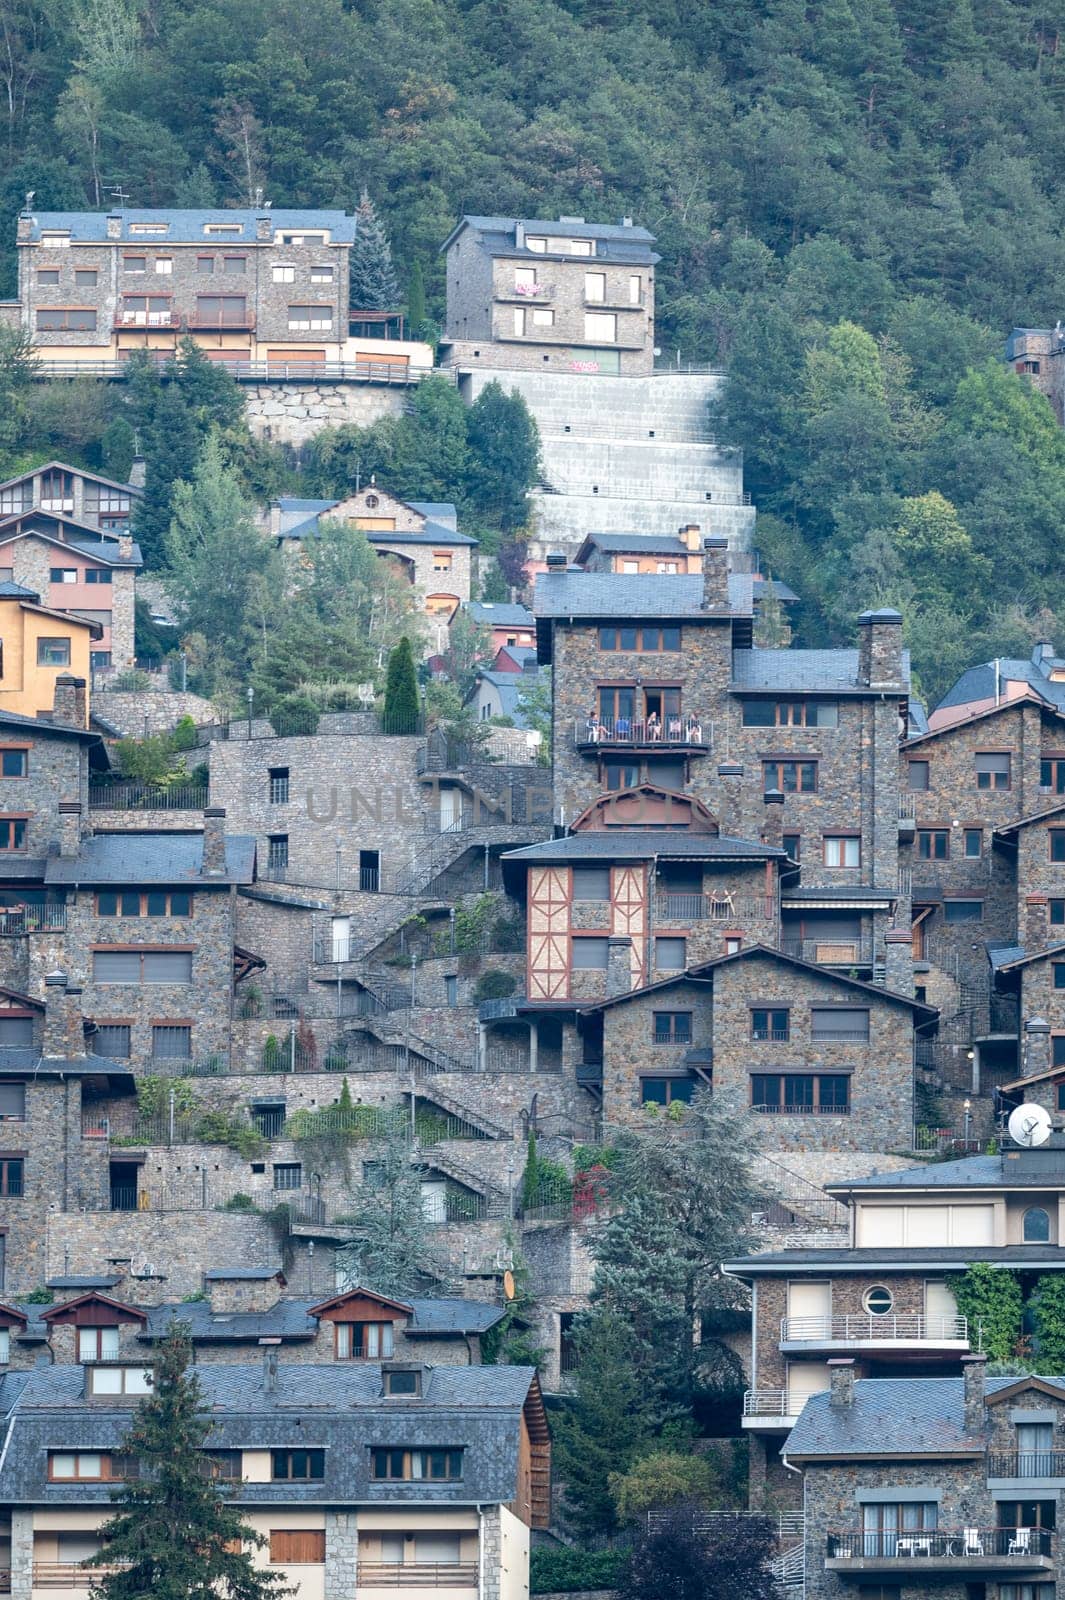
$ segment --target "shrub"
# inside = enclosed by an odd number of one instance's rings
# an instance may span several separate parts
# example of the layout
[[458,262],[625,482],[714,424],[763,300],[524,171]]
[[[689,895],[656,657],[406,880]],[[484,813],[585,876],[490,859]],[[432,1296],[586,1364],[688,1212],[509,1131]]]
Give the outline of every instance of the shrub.
[[279,736],[314,735],[317,731],[320,718],[319,708],[307,695],[293,694],[279,699],[270,710],[269,719],[274,732]]
[[284,1070],[287,1063],[284,1048],[276,1036],[272,1034],[267,1037],[264,1044],[262,1054],[262,1067],[265,1072],[278,1072]]
[[621,1523],[634,1522],[650,1510],[683,1501],[694,1501],[708,1505],[715,1496],[718,1486],[716,1474],[705,1457],[662,1450],[654,1452],[635,1462],[625,1473],[610,1473],[608,1483]]
[[517,980],[512,974],[498,970],[490,970],[481,974],[474,987],[473,996],[476,1003],[494,999],[507,998],[514,994],[517,988]]
[[152,679],[150,673],[137,669],[131,669],[117,675],[112,681],[111,688],[116,691],[123,692],[142,692],[151,688]]
[[589,1551],[567,1548],[534,1547],[530,1556],[530,1594],[613,1588],[620,1579],[626,1552],[610,1550]]
[[217,1209],[227,1212],[255,1212],[257,1208],[252,1197],[242,1192],[237,1192],[221,1205]]
[[40,1286],[28,1294],[21,1297],[24,1304],[49,1305],[53,1303],[54,1296],[52,1291],[44,1286]]
[[263,997],[261,988],[254,983],[245,987],[243,991],[240,1003],[240,1017],[245,1018],[255,1018],[261,1016]]
[[1040,1370],[1047,1372],[1061,1370],[1065,1365],[1065,1281],[1059,1281],[1057,1274],[1044,1274],[1037,1280],[1035,1303],[1035,1336]]
[[1015,1356],[1022,1329],[1023,1297],[1018,1279],[1012,1271],[980,1263],[973,1266],[951,1283],[959,1313],[968,1318],[971,1349],[986,1353],[992,1360],[1007,1361]]
[[408,735],[417,731],[419,704],[416,671],[410,639],[405,634],[389,654],[384,704],[380,727],[385,734]]
[[184,752],[197,748],[197,729],[193,718],[189,715],[184,715],[178,721],[171,736],[172,747],[175,751]]

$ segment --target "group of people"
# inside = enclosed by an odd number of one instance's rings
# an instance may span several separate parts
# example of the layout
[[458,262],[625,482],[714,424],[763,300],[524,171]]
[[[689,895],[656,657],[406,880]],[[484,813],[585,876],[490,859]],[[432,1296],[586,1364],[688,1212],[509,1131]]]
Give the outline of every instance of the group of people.
[[664,738],[668,742],[702,743],[703,735],[700,721],[696,714],[690,713],[682,720],[680,713],[668,713],[664,730],[659,712],[652,710],[645,721],[622,715],[616,718],[612,725],[601,720],[594,707],[588,715],[587,724],[589,742],[598,743],[608,739],[638,742],[660,742]]

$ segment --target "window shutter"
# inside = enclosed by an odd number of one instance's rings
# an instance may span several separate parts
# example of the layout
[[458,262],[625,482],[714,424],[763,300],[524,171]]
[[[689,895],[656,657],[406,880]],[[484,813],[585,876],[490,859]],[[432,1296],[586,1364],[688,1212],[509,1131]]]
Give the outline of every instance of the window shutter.
[[111,983],[134,984],[140,982],[140,957],[137,951],[97,951],[94,955],[94,981],[100,983]]
[[192,953],[185,951],[152,951],[144,953],[144,983],[190,983],[192,975]]

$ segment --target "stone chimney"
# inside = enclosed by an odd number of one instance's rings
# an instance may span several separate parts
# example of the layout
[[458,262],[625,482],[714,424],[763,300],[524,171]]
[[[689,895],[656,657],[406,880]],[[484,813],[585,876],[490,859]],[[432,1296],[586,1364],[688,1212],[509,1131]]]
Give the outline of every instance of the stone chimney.
[[146,486],[146,459],[138,453],[132,460],[127,481],[131,487],[142,489]]
[[256,217],[256,241],[268,243],[272,238],[272,217],[267,211]]
[[60,857],[64,859],[74,859],[79,854],[81,841],[81,827],[82,805],[77,801],[59,801],[58,808],[60,833],[59,848]]
[[32,236],[33,222],[32,215],[24,211],[19,216],[17,224],[17,242],[26,243],[30,241]]
[[703,592],[702,609],[707,612],[728,613],[728,540],[721,537],[709,537],[703,540]]
[[120,213],[112,213],[107,216],[106,221],[106,236],[108,240],[117,240],[121,239],[122,226],[122,218]]
[[54,693],[52,720],[57,724],[84,729],[88,723],[88,699],[85,679],[68,674],[61,674],[56,679]]
[[1045,895],[1033,894],[1026,897],[1025,908],[1024,946],[1026,955],[1032,955],[1046,948],[1048,944],[1048,901]]
[[608,942],[607,991],[608,998],[629,993],[633,987],[631,962],[632,942],[631,937],[611,937]]
[[783,828],[785,796],[780,790],[771,789],[764,792],[763,798],[765,809],[765,818],[762,831],[762,840],[766,845],[777,848],[783,848]]
[[888,990],[912,998],[914,994],[913,959],[913,934],[907,929],[893,928],[885,933],[885,985]]
[[853,1358],[833,1358],[828,1361],[830,1376],[830,1403],[833,1409],[849,1408],[853,1405],[855,1390],[855,1363]]
[[1051,1035],[1050,1024],[1042,1016],[1032,1016],[1024,1022],[1023,1032],[1021,1072],[1023,1077],[1032,1077],[1049,1071],[1051,1064]]
[[983,1433],[986,1423],[985,1372],[987,1357],[983,1354],[972,1354],[962,1357],[963,1375],[963,1393],[964,1427],[968,1434]]
[[264,1339],[263,1344],[263,1389],[270,1394],[275,1394],[278,1386],[278,1353],[277,1342],[267,1343]]
[[721,762],[717,768],[720,801],[717,810],[722,833],[738,833],[742,832],[740,822],[741,810],[740,801],[744,768],[741,763],[726,760]]
[[546,558],[546,565],[548,572],[553,574],[562,573],[566,571],[568,565],[566,556],[561,552],[550,552]]
[[279,502],[273,502],[269,509],[269,521],[268,526],[271,537],[279,537],[281,533],[281,508]]
[[117,545],[119,557],[129,560],[133,556],[133,539],[131,533],[123,533],[118,536]]
[[219,877],[224,875],[226,866],[225,859],[225,840],[224,823],[226,815],[225,807],[209,807],[204,808],[203,848],[202,853],[202,872],[205,877]]
[[67,1059],[85,1056],[86,1052],[81,1002],[83,993],[79,987],[69,985],[66,973],[57,970],[45,975],[45,1015],[43,1028],[42,1055]]
[[859,657],[857,681],[860,686],[875,688],[896,688],[902,683],[902,615],[894,609],[885,609],[864,612],[859,617]]

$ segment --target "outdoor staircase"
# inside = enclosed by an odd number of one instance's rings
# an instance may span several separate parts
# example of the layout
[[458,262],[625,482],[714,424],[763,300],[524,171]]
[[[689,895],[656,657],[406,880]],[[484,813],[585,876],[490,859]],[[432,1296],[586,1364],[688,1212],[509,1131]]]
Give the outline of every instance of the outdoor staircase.
[[434,1146],[422,1153],[420,1159],[426,1165],[484,1197],[486,1204],[486,1215],[491,1218],[500,1218],[508,1216],[511,1208],[509,1196],[492,1181],[446,1152],[439,1146]]
[[756,1155],[753,1165],[753,1174],[765,1196],[765,1209],[755,1213],[755,1221],[768,1231],[787,1230],[793,1233],[815,1232],[819,1234],[838,1234],[841,1242],[845,1242],[848,1228],[848,1213],[846,1207],[817,1186],[769,1156]]
[[514,1137],[512,1128],[508,1128],[485,1115],[481,1110],[475,1108],[467,1101],[449,1092],[443,1091],[435,1081],[422,1086],[417,1093],[418,1098],[426,1100],[439,1109],[482,1133],[486,1138],[494,1140],[508,1140]]

